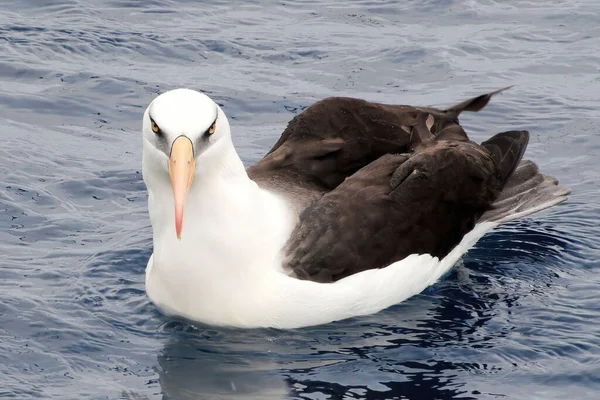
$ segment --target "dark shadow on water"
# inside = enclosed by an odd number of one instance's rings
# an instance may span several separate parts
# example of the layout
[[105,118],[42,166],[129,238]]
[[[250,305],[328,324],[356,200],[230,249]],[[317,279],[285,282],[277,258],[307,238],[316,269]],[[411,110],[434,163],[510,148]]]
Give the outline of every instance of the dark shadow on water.
[[289,397],[289,389],[284,379],[279,375],[276,359],[270,353],[269,341],[264,335],[265,331],[246,332],[237,330],[223,331],[204,329],[194,331],[194,327],[178,322],[170,322],[165,325],[164,330],[183,330],[188,332],[175,333],[158,356],[159,379],[164,399],[230,398],[280,399]]

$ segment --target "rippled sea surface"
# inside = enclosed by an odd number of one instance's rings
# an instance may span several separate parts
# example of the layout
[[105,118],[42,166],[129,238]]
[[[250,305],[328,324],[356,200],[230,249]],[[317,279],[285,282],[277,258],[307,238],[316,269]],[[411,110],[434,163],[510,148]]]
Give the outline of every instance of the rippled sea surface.
[[[0,18],[0,398],[89,399],[214,399],[218,398],[297,399],[600,399],[600,24],[600,8],[596,0],[510,0],[310,1],[58,0],[2,0]],[[441,106],[508,85],[516,86],[496,98],[482,113],[465,115],[462,120],[475,141],[507,129],[529,129],[532,136],[527,156],[574,191],[567,203],[503,227],[484,237],[447,277],[423,293],[378,314],[311,328],[290,331],[217,329],[187,325],[160,315],[144,294],[144,270],[152,249],[145,189],[141,177],[141,118],[144,108],[160,92],[177,87],[201,88],[218,101],[231,119],[234,139],[242,159],[249,165],[263,155],[297,111],[326,95],[349,95],[383,102]]]

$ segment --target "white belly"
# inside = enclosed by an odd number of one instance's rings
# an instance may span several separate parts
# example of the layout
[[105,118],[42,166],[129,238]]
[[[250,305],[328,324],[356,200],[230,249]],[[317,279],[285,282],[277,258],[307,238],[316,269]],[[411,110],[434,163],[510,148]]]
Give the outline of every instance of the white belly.
[[[146,283],[148,296],[163,313],[206,324],[249,328],[268,327],[288,329],[320,324],[355,316],[371,314],[398,303],[420,292],[443,276],[476,241],[497,224],[487,222],[476,226],[449,255],[441,261],[428,255],[412,255],[385,268],[365,271],[351,276],[334,283],[318,283],[291,278],[282,272],[277,258],[251,258],[234,256],[230,259],[247,264],[235,267],[210,264],[211,256],[207,253],[204,264],[201,251],[192,257],[172,254],[173,260],[159,259],[154,255],[150,258],[146,272]],[[173,263],[167,266],[160,263]]]

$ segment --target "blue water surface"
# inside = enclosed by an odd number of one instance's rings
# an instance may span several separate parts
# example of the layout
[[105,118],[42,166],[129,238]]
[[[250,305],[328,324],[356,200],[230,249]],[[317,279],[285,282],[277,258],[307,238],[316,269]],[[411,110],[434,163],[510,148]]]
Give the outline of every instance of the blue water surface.
[[[599,399],[600,393],[600,10],[597,0],[493,0],[325,1],[47,0],[3,0],[0,13],[0,398],[87,399],[500,399]],[[349,95],[383,102],[441,106],[508,85],[516,86],[498,97],[481,113],[465,115],[462,120],[475,141],[506,129],[529,129],[532,135],[526,156],[574,191],[568,202],[501,228],[483,238],[449,275],[423,293],[378,314],[310,328],[289,331],[220,329],[186,324],[160,315],[144,294],[144,271],[153,244],[141,174],[141,118],[144,108],[160,92],[180,86],[204,90],[216,99],[230,117],[236,146],[247,165],[259,159],[276,140],[290,118],[313,101],[332,95]]]

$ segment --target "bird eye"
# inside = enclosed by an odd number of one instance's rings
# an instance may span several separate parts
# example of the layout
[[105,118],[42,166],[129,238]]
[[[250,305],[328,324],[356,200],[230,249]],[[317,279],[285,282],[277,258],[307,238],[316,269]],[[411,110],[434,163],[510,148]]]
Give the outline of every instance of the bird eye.
[[156,124],[154,120],[151,119],[151,128],[154,133],[159,133],[160,129],[157,124]]
[[211,135],[215,132],[216,128],[216,120],[209,128],[207,131],[207,134]]

